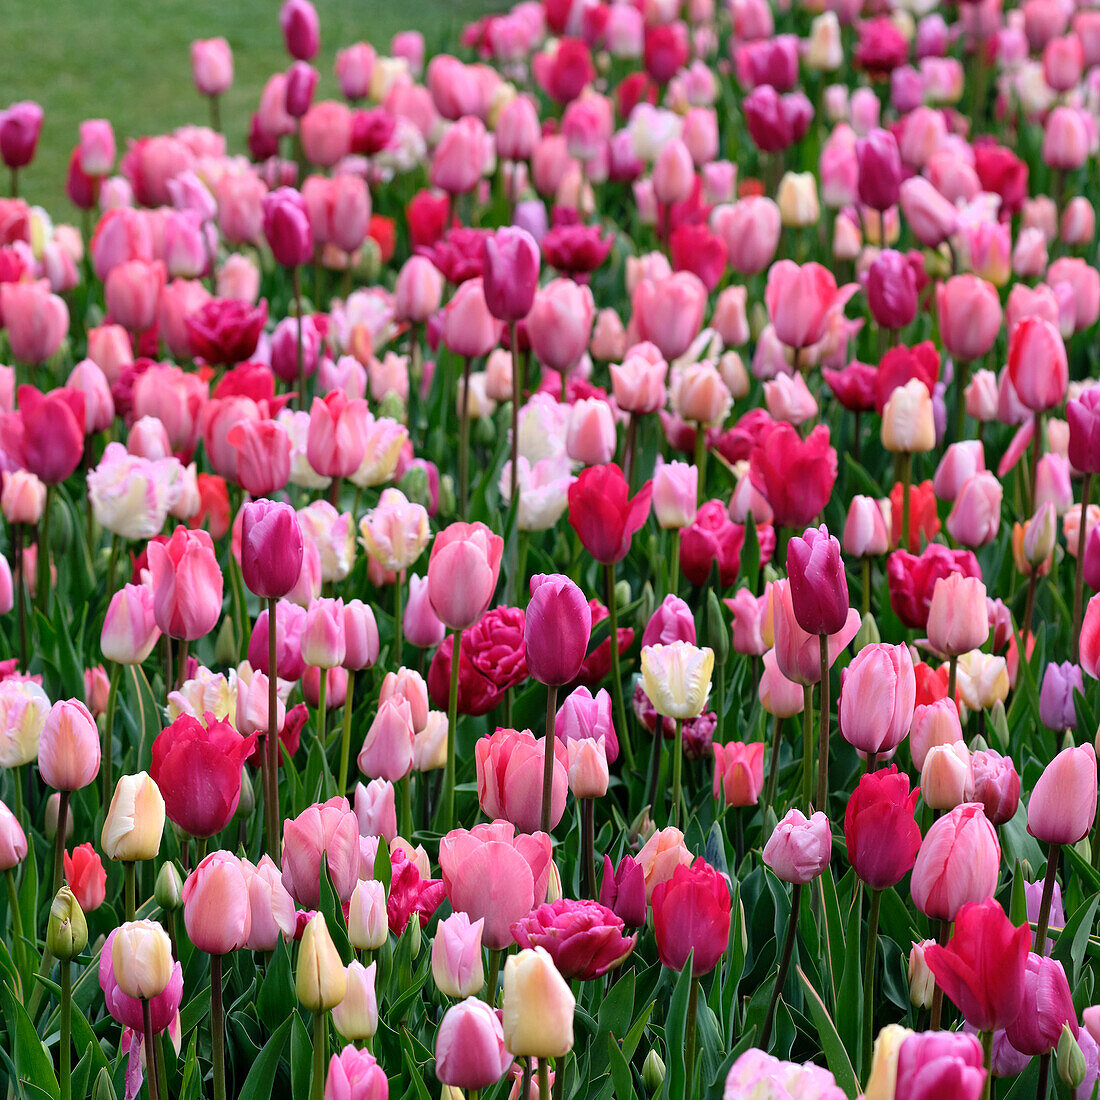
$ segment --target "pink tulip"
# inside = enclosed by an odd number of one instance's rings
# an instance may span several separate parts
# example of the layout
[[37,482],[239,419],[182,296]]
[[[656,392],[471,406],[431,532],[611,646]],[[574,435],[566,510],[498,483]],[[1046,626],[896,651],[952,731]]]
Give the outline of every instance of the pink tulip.
[[344,903],[348,900],[358,879],[359,863],[358,823],[346,799],[337,797],[322,804],[313,804],[297,817],[284,822],[282,868],[283,884],[300,906],[311,909],[318,907],[320,864],[324,857],[337,897]]
[[763,787],[763,764],[764,742],[749,743],[731,742],[725,745],[713,744],[714,762],[713,793],[715,798],[721,798],[725,805],[733,807],[755,805]]
[[43,782],[57,791],[76,791],[90,784],[98,774],[101,756],[99,733],[91,714],[83,703],[75,699],[58,701],[50,708],[38,743],[38,766]]
[[412,770],[414,737],[415,731],[409,701],[402,696],[395,695],[380,704],[376,715],[369,728],[358,757],[358,766],[365,775],[395,782],[405,777]]
[[929,918],[952,921],[964,904],[978,903],[992,896],[996,888],[1001,854],[996,832],[978,803],[965,803],[952,809],[931,826],[918,851],[911,878],[911,893],[917,908]]
[[839,729],[845,740],[864,753],[890,753],[897,747],[908,733],[912,722],[916,693],[915,673],[908,647],[876,643],[862,649],[842,675],[839,715]]
[[707,290],[702,281],[690,272],[682,271],[656,280],[644,279],[636,286],[632,295],[632,314],[640,339],[651,341],[667,361],[683,355],[700,331],[707,300]]
[[158,627],[171,637],[195,640],[210,632],[216,624],[221,612],[223,585],[222,573],[216,559],[212,540],[207,532],[178,526],[167,543],[151,542],[147,550],[154,597],[154,614]]
[[989,283],[975,275],[965,274],[952,277],[937,287],[936,302],[942,340],[947,352],[961,361],[970,362],[983,357],[993,346],[1002,324],[1002,310],[996,289]]
[[428,571],[428,594],[431,606],[439,620],[454,630],[462,630],[476,622],[487,609],[496,586],[503,549],[503,539],[480,522],[472,524],[456,522],[439,533],[432,546]]
[[314,471],[325,477],[347,477],[357,472],[365,453],[368,409],[364,399],[349,399],[343,390],[336,390],[321,398],[314,398],[310,413],[309,429],[307,439],[307,458]]
[[183,888],[184,919],[188,937],[197,949],[215,955],[228,954],[244,946],[250,936],[251,922],[248,881],[239,859],[227,851],[217,851],[206,856],[188,877]]
[[24,282],[0,282],[0,315],[4,320],[12,357],[18,361],[36,365],[44,363],[56,354],[69,330],[69,311],[63,299],[50,293],[49,284],[44,280]]
[[533,351],[543,365],[564,374],[574,367],[586,350],[595,315],[594,299],[590,288],[563,277],[552,281],[536,293],[533,305],[526,319],[526,327]]
[[1092,827],[1096,812],[1097,769],[1093,745],[1087,743],[1081,747],[1064,749],[1046,767],[1036,783],[1028,805],[1028,832],[1045,844],[1073,844],[1088,834]]
[[828,865],[831,857],[832,839],[828,819],[820,810],[807,819],[798,809],[791,809],[776,826],[763,849],[762,859],[782,881],[806,885],[823,872]]

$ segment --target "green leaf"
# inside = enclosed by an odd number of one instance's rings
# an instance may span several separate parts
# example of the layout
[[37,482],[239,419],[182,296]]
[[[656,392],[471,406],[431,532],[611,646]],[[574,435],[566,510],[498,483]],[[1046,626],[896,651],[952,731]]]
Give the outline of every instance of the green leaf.
[[22,1081],[34,1083],[55,1100],[59,1097],[60,1089],[54,1072],[52,1060],[22,1004],[17,1000],[8,986],[0,986],[0,1003],[10,1036],[14,1041],[14,1064],[17,1076]]
[[[321,860],[319,873],[320,883],[320,895],[319,908],[325,919],[330,934],[345,967],[354,957],[348,936],[346,923],[344,919],[341,904],[333,887],[328,869],[327,860]],[[385,847],[383,843],[378,847]]]
[[863,1006],[862,1001],[862,986],[861,935],[862,923],[861,892],[856,890],[848,916],[845,937],[845,954],[839,994],[836,1003],[836,1013],[839,1023],[840,1036],[847,1051],[857,1052],[861,1038]]
[[257,1008],[260,1019],[268,1029],[273,1031],[283,1023],[287,1022],[295,1007],[295,997],[291,973],[289,952],[284,941],[280,937],[264,974],[257,1001]]
[[312,1039],[299,1014],[297,1012],[292,1016],[290,1069],[291,1073],[291,1094],[294,1100],[306,1100],[309,1094],[312,1069]]
[[803,986],[807,1003],[817,1028],[828,1067],[847,1096],[854,1099],[860,1091],[855,1072],[849,1059],[846,1048],[828,1011],[820,996],[801,968],[796,965],[795,970]]
[[288,1035],[294,1022],[301,1022],[296,1015],[287,1017],[273,1033],[249,1071],[238,1100],[267,1100],[272,1094],[276,1070]]
[[[431,1100],[430,1095],[424,1083],[426,1072],[425,1068],[417,1064],[409,1032],[402,1027],[401,1036],[401,1043],[404,1060],[408,1068],[411,1082],[418,1100]],[[406,1096],[410,1095],[406,1092]]]
[[687,1012],[692,978],[693,955],[692,951],[677,979],[670,1002],[664,1030],[666,1053],[666,1072],[661,1095],[664,1100],[678,1100],[686,1094],[685,1034]]
[[1093,893],[1091,898],[1078,907],[1067,920],[1052,954],[1057,961],[1061,962],[1068,974],[1071,988],[1076,985],[1078,974],[1092,927],[1097,906],[1100,902],[1100,896]]
[[630,972],[612,986],[601,1003],[598,1012],[598,1024],[601,1032],[611,1032],[617,1036],[625,1034],[629,1027],[633,1012],[635,985],[634,974]]
[[607,1035],[607,1045],[611,1076],[613,1083],[613,1094],[616,1100],[637,1100],[637,1095],[634,1089],[629,1065],[613,1034],[609,1031]]
[[836,887],[831,868],[827,867],[818,880],[823,918],[822,929],[825,939],[825,960],[828,973],[832,1005],[838,1004],[838,979],[842,970],[845,955],[843,927]]

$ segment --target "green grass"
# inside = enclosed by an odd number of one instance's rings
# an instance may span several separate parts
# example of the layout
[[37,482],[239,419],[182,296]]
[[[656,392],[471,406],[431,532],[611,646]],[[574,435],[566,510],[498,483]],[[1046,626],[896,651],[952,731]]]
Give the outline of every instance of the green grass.
[[[17,99],[36,99],[45,109],[45,122],[36,160],[21,175],[21,191],[30,201],[44,204],[56,219],[70,219],[75,213],[63,190],[68,157],[77,140],[78,122],[89,117],[106,117],[113,123],[121,152],[128,137],[161,132],[183,124],[208,122],[207,104],[194,89],[190,77],[189,43],[195,38],[227,37],[235,56],[235,82],[222,104],[223,126],[233,152],[243,151],[249,118],[268,75],[289,65],[277,21],[278,0],[4,0],[0,0],[0,20],[6,45],[0,108]],[[461,25],[478,15],[505,7],[504,0],[315,0],[321,19],[322,50],[315,62],[321,74],[318,99],[339,96],[332,68],[337,48],[364,39],[384,50],[397,30],[418,29],[425,35],[429,54],[456,43]]]

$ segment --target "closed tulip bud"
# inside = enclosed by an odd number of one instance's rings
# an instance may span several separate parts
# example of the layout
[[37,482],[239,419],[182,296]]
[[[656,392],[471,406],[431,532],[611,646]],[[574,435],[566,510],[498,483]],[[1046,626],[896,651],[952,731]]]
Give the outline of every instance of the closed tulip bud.
[[386,908],[386,893],[383,883],[374,879],[362,879],[357,882],[351,896],[348,920],[348,934],[351,945],[357,950],[377,950],[386,943],[388,936],[388,924]]
[[881,437],[884,449],[896,453],[920,453],[932,450],[935,445],[935,425],[931,394],[923,381],[918,378],[911,378],[905,385],[895,388],[883,408]]
[[350,1041],[369,1040],[378,1030],[378,1009],[375,983],[377,963],[373,961],[366,967],[354,959],[346,968],[346,992],[343,998],[332,1011],[333,1022],[340,1034]]
[[1001,854],[996,831],[979,803],[963,803],[950,810],[933,824],[924,838],[913,867],[910,890],[914,903],[921,912],[934,919],[954,920],[962,906],[969,902],[978,903],[990,898],[996,888]]
[[343,664],[346,653],[346,644],[344,634],[344,608],[342,600],[325,598],[313,601],[308,608],[302,635],[302,656],[307,665],[329,670]]
[[108,1067],[104,1066],[99,1072],[93,1084],[90,1095],[91,1100],[117,1100],[117,1095],[115,1091]]
[[247,502],[242,509],[241,544],[241,567],[245,583],[249,590],[266,599],[283,597],[295,586],[301,572],[303,553],[303,536],[296,512],[289,504],[265,500]]
[[843,628],[847,620],[849,608],[847,585],[839,543],[823,524],[819,529],[808,528],[803,537],[794,537],[788,542],[787,565],[790,582],[790,592],[795,618],[801,628],[811,634],[835,634]]
[[0,801],[0,871],[7,871],[18,865],[26,857],[28,849],[26,836],[17,818],[4,803]]
[[431,960],[433,978],[440,993],[456,999],[461,999],[477,994],[485,983],[481,942],[484,919],[471,922],[465,912],[456,912],[439,923],[433,940]]
[[1024,530],[1021,550],[1022,556],[1032,570],[1042,570],[1053,552],[1058,527],[1057,518],[1053,502],[1048,500],[1031,519]]
[[571,738],[567,741],[569,786],[575,798],[601,798],[607,791],[609,778],[604,735],[597,738]]
[[910,1001],[917,1008],[929,1008],[932,1003],[935,985],[935,980],[926,962],[924,952],[926,947],[936,942],[930,939],[914,943],[909,956],[908,975]]
[[342,1001],[347,991],[347,974],[327,927],[324,915],[318,911],[308,922],[301,938],[296,975],[296,993],[299,1001],[309,1012],[320,1013],[332,1009]]
[[531,599],[526,612],[524,631],[524,644],[527,667],[530,675],[541,683],[558,686],[566,684],[575,679],[586,654],[591,632],[591,611],[580,589],[570,579],[561,575],[539,575],[531,579]]
[[101,835],[101,845],[104,853],[109,859],[131,862],[155,858],[159,852],[165,817],[165,803],[158,786],[146,772],[122,776],[117,783],[104,823]]
[[715,663],[721,669],[725,664],[729,654],[730,644],[730,635],[717,593],[712,589],[708,591],[706,625],[706,636],[715,654]]
[[659,524],[663,529],[680,529],[691,525],[697,510],[698,467],[678,461],[660,464],[654,472],[652,505]]
[[74,699],[55,702],[47,717],[38,746],[39,770],[43,780],[49,786],[59,791],[71,791],[80,789],[92,782],[98,774],[101,754],[99,733],[94,720],[84,704]]
[[650,1096],[655,1096],[662,1086],[666,1075],[666,1066],[655,1048],[651,1048],[643,1063],[642,1074],[643,1083]]
[[1033,788],[1028,807],[1028,832],[1042,842],[1050,844],[1075,844],[1091,831],[1096,812],[1097,768],[1093,746],[1086,743],[1083,747],[1063,749],[1046,767]]
[[957,573],[953,573],[936,581],[929,609],[927,627],[929,643],[942,655],[955,656],[966,653],[983,645],[989,635],[989,620],[986,608],[987,592],[984,584],[978,577],[965,577]]
[[150,1000],[165,990],[172,976],[173,963],[170,938],[158,922],[146,919],[128,922],[121,925],[112,943],[112,961],[115,980],[123,993],[131,997]]
[[65,964],[80,954],[84,949],[88,940],[88,931],[85,916],[68,886],[62,886],[51,904],[46,935],[46,945],[48,952]]
[[509,1052],[518,1057],[562,1058],[574,1047],[573,1022],[575,999],[566,981],[557,970],[549,953],[542,947],[523,949],[516,955],[509,957],[505,963],[503,981],[503,1027],[505,1044]]
[[1056,1048],[1056,1066],[1060,1079],[1072,1090],[1077,1089],[1084,1081],[1088,1068],[1084,1054],[1068,1022],[1062,1024],[1062,1029]]
[[178,868],[174,862],[169,860],[162,865],[155,882],[154,897],[157,905],[164,911],[168,913],[174,912],[181,908],[183,904],[182,893],[183,881]]
[[935,810],[950,810],[972,797],[972,781],[970,771],[970,753],[964,742],[960,741],[952,744],[933,746],[927,753],[921,773],[921,792],[926,804]]

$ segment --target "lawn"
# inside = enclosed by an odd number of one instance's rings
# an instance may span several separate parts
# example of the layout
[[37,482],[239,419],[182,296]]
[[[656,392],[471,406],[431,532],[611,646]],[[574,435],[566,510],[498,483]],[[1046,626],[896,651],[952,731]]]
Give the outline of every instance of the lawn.
[[[196,37],[226,36],[235,54],[235,83],[223,104],[223,123],[233,151],[243,151],[248,121],[267,75],[288,65],[278,25],[278,3],[253,0],[93,0],[0,0],[0,19],[6,43],[2,108],[8,100],[28,98],[43,104],[45,123],[37,159],[22,175],[21,190],[31,201],[43,203],[57,219],[73,216],[63,190],[68,155],[76,141],[79,121],[92,116],[111,119],[121,150],[126,137],[161,132],[181,124],[208,121],[207,105],[192,88],[188,44]],[[454,43],[461,25],[480,14],[506,6],[503,0],[316,0],[322,31],[321,52],[316,62],[321,74],[318,99],[339,94],[332,69],[336,49],[360,39],[385,49],[395,31],[413,28],[423,31],[430,52]]]

